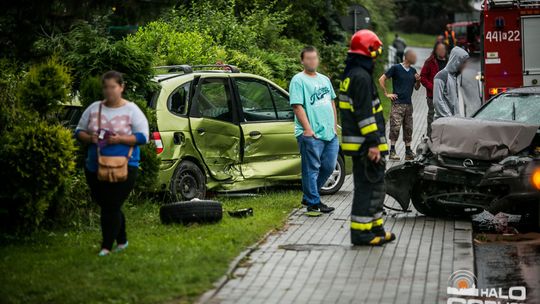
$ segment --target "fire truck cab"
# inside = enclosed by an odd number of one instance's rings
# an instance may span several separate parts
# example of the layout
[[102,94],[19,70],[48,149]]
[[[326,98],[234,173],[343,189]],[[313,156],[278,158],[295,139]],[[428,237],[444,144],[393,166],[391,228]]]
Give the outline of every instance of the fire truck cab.
[[482,58],[481,65],[482,69],[483,91],[484,100],[512,88],[527,86],[536,86],[540,84],[540,0],[486,0],[481,11],[482,45]]

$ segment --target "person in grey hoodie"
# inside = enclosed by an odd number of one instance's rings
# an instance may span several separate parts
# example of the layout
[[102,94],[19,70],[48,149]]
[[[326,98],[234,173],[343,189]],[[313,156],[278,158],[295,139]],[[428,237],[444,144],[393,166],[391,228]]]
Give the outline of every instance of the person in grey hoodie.
[[445,68],[440,71],[435,75],[433,85],[433,102],[435,110],[435,120],[441,117],[456,116],[464,116],[459,105],[459,90],[457,76],[462,72],[469,57],[468,53],[463,49],[459,47],[454,47],[451,51],[448,62]]

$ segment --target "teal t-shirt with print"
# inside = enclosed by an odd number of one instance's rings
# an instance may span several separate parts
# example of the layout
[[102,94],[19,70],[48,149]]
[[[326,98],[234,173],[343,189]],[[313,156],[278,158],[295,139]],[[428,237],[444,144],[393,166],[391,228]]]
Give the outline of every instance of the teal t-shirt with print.
[[[332,103],[336,96],[329,78],[317,72],[316,76],[310,76],[303,72],[300,72],[293,77],[289,85],[290,105],[299,104],[303,105],[305,111],[312,129],[318,139],[329,141],[335,137],[335,118]],[[304,130],[297,118],[295,116],[295,137],[300,136]]]

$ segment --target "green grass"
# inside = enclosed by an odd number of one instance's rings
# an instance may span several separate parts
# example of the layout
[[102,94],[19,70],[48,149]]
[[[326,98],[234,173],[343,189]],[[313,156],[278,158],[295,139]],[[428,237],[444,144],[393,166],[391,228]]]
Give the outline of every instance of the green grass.
[[225,273],[230,262],[246,247],[255,243],[269,231],[280,228],[293,208],[299,205],[301,191],[290,190],[262,195],[257,197],[231,198],[217,198],[224,203],[224,210],[248,207],[254,208],[254,216],[242,219],[232,218],[225,214],[223,220],[216,224],[184,226],[180,225],[162,225],[159,220],[159,206],[150,202],[124,206],[130,247],[124,252],[103,258],[97,257],[100,239],[100,229],[96,226],[87,228],[81,231],[69,231],[65,230],[39,233],[28,240],[4,240],[0,250],[0,303],[153,303],[172,300],[176,303],[192,302],[205,291],[212,288],[212,284]]
[[433,48],[434,44],[436,40],[436,36],[427,34],[417,33],[402,33],[404,32],[388,32],[386,37],[389,44],[391,44],[394,39],[396,33],[404,39],[408,46],[419,47]]

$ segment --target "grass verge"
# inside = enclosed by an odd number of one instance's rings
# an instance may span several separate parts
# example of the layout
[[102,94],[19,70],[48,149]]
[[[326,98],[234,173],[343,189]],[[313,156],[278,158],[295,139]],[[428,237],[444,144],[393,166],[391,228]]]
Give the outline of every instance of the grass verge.
[[404,33],[399,31],[397,32],[388,32],[386,37],[389,44],[391,44],[394,39],[396,33],[405,40],[408,46],[416,47],[420,47],[433,48],[436,39],[435,35],[424,34],[420,33]]
[[0,249],[0,294],[2,303],[153,303],[175,299],[175,303],[191,302],[207,290],[213,287],[212,283],[225,273],[230,262],[244,249],[257,241],[269,231],[282,227],[288,215],[301,199],[301,191],[274,192],[256,197],[232,198],[220,198],[225,210],[249,207],[254,208],[254,216],[242,219],[232,218],[225,214],[223,220],[216,224],[194,225],[161,225],[159,218],[159,206],[148,201],[136,205],[130,204],[124,206],[130,247],[124,252],[103,258],[97,257],[100,238],[99,226],[89,227],[79,231],[61,231],[41,232],[26,240],[3,240]]

